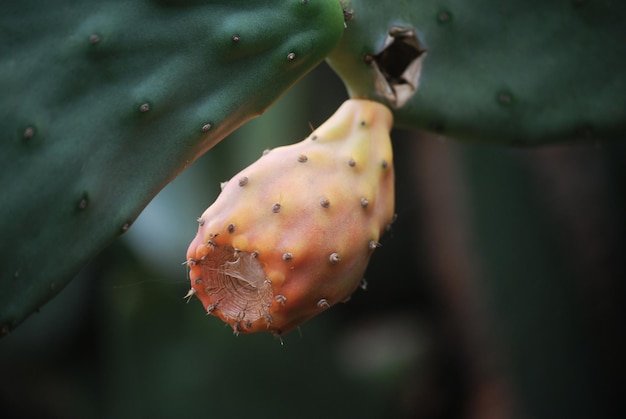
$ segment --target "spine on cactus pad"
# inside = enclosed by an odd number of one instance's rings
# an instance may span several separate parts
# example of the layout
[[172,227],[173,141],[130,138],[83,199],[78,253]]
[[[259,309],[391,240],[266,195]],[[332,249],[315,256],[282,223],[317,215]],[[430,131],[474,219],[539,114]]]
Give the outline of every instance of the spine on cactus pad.
[[198,297],[208,313],[217,316],[232,326],[235,333],[249,333],[267,331],[279,336],[333,305],[346,300],[360,284],[370,256],[379,245],[379,238],[394,218],[394,176],[391,141],[389,135],[392,124],[392,114],[385,105],[370,100],[352,99],[345,102],[328,120],[301,142],[267,151],[261,158],[226,182],[218,199],[200,216],[198,233],[188,248],[187,257],[191,289],[188,295]]

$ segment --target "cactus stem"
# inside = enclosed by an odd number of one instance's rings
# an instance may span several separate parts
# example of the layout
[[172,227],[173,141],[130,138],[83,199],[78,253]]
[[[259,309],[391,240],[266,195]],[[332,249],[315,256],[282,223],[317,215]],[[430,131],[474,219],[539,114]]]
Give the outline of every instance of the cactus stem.
[[329,258],[329,260],[331,264],[335,264],[339,263],[341,259],[339,254],[337,253],[332,253]]

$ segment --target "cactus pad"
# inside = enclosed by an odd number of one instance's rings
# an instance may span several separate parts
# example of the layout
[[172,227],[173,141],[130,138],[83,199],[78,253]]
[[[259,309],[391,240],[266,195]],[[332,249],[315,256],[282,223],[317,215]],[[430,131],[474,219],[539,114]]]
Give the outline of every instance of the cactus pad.
[[612,0],[517,1],[495,2],[487,0],[471,1],[453,0],[441,2],[415,0],[388,2],[369,0],[345,0],[344,5],[349,16],[346,33],[339,45],[329,56],[328,62],[343,79],[351,96],[378,100],[393,107],[397,125],[436,132],[460,140],[519,145],[533,145],[576,140],[589,141],[623,139],[626,126],[626,65],[623,42],[626,37],[626,3]]
[[262,113],[289,87],[323,59],[343,35],[343,12],[337,0],[275,0],[253,1],[197,0],[179,1],[169,0],[45,1],[25,0],[0,4],[0,203],[0,329],[6,333],[58,292],[92,256],[130,227],[134,219],[157,192],[200,155],[247,120]]

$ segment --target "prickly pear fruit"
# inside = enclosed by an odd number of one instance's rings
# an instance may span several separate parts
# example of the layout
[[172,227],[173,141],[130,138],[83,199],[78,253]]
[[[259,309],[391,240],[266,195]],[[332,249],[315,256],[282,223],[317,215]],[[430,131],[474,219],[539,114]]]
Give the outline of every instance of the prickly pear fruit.
[[209,314],[215,315],[231,325],[235,333],[266,331],[281,335],[335,304],[346,300],[360,284],[370,256],[379,245],[378,240],[394,217],[394,176],[391,144],[389,134],[392,124],[392,115],[386,106],[373,101],[353,99],[345,102],[327,121],[301,142],[271,150],[224,184],[221,194],[199,219],[199,229],[187,252],[191,289],[188,295],[198,297]]

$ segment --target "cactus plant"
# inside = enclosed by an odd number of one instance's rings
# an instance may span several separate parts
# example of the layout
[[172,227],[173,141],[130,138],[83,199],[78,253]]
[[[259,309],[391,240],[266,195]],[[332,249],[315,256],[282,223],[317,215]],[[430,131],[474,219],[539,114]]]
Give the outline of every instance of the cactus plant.
[[344,29],[342,9],[336,0],[192,1],[72,1],[43,2],[30,0],[19,2],[3,2],[0,8],[0,127],[2,150],[0,157],[0,220],[0,325],[3,335],[57,293],[90,258],[129,227],[142,209],[163,186],[208,149],[247,120],[262,113],[277,97],[317,64],[336,45]]
[[198,296],[209,314],[216,315],[233,327],[235,333],[244,332],[270,331],[277,335],[287,332],[311,317],[348,298],[360,284],[369,258],[379,244],[379,238],[394,218],[394,183],[392,151],[389,134],[392,124],[391,113],[385,105],[370,100],[348,100],[323,124],[301,142],[267,151],[260,159],[224,184],[222,193],[200,218],[198,233],[188,248],[187,260],[190,270],[191,290],[189,296]]
[[[370,321],[403,309],[420,316],[399,327],[395,313],[380,323],[388,333],[362,332],[354,303],[349,327],[322,321],[308,327],[306,340],[289,346],[288,354],[250,336],[243,345],[206,333],[193,310],[179,311],[169,283],[162,293],[149,293],[144,285],[112,292],[110,284],[97,294],[98,318],[64,339],[39,340],[7,352],[18,332],[3,344],[4,410],[34,416],[52,405],[68,416],[65,406],[81,409],[93,403],[92,416],[105,411],[111,416],[207,415],[228,416],[244,394],[249,415],[281,417],[298,410],[306,415],[389,417],[410,403],[419,412],[405,417],[488,417],[623,416],[620,388],[624,342],[623,315],[624,186],[623,144],[575,149],[583,166],[566,161],[562,147],[530,152],[430,141],[397,141],[402,192],[401,229],[379,269],[370,272],[379,284],[362,311]],[[0,126],[2,134],[0,208],[0,325],[10,329],[37,304],[56,293],[82,263],[136,215],[150,196],[180,168],[182,154],[194,158],[199,144],[208,147],[241,122],[229,116],[254,116],[324,53],[314,54],[305,68],[293,69],[299,55],[287,55],[290,67],[260,65],[299,33],[287,18],[278,22],[293,29],[258,55],[242,46],[247,37],[229,34],[227,61],[216,63],[215,85],[193,61],[195,46],[211,48],[217,45],[187,32],[205,15],[212,32],[237,20],[237,4],[269,17],[270,2],[173,1],[111,2],[26,1],[0,4]],[[623,34],[624,7],[621,2],[573,0],[558,2],[432,2],[413,0],[389,2],[345,1],[346,36],[328,60],[348,84],[350,95],[386,103],[400,125],[435,131],[460,140],[532,145],[581,138],[588,140],[619,138],[624,129]],[[310,313],[281,312],[287,281],[272,285],[272,303],[257,324],[226,317],[236,331],[268,330],[283,333]],[[396,366],[372,374],[363,355],[406,351],[406,336],[426,325],[429,332],[411,335],[427,352],[412,348],[420,366]],[[209,216],[202,225],[226,229],[216,237],[201,229],[198,240],[214,241],[218,253],[239,235],[250,240],[251,229],[242,230],[240,221],[220,225]],[[262,239],[273,271],[297,265],[297,252],[282,252]],[[221,313],[195,275],[205,269],[194,254],[189,260],[193,290],[217,316]],[[113,277],[141,275],[135,270],[120,276],[119,256],[106,255],[95,269],[107,285]],[[72,342],[87,333],[100,343],[98,352],[72,351]],[[126,100],[151,84],[171,101]],[[128,29],[111,50],[110,31],[89,31],[91,22]],[[340,33],[338,8],[329,9],[338,24],[324,27],[320,15],[297,23]],[[40,395],[51,382],[63,384],[65,403]],[[424,256],[438,266],[428,280],[420,276]],[[223,106],[222,118],[199,126],[196,121]],[[318,40],[329,50],[333,41],[315,30],[305,42]],[[240,189],[237,175],[230,186],[263,202],[258,190]],[[321,199],[313,204],[319,211],[334,209],[334,201]],[[452,158],[435,158],[432,146],[452,151]],[[426,200],[438,223],[420,215]],[[313,394],[320,403],[311,412],[302,410]],[[71,60],[81,50],[94,62]],[[299,288],[308,289],[296,274],[288,279]],[[415,196],[419,189],[430,189],[419,204]],[[475,233],[468,247],[457,237]],[[327,306],[311,295],[316,312]],[[264,220],[269,215],[251,213],[248,220]],[[395,67],[398,50],[409,57]],[[410,179],[406,165],[423,173]],[[353,342],[342,349],[330,346],[349,339]],[[425,244],[422,228],[430,229],[431,239]],[[297,169],[314,161],[291,161]],[[438,201],[446,192],[457,199]],[[313,284],[327,286],[322,275]],[[464,207],[475,205],[468,218]],[[125,247],[115,249],[131,258]],[[350,368],[355,379],[344,379]],[[275,27],[260,35],[275,35]],[[257,249],[238,244],[249,253]]]
[[0,131],[2,135],[1,211],[0,330],[5,333],[60,290],[91,257],[129,226],[144,206],[171,179],[204,152],[250,118],[263,112],[284,91],[325,57],[347,85],[350,97],[373,99],[391,107],[397,125],[434,131],[460,140],[529,145],[578,140],[618,139],[624,129],[626,103],[625,62],[623,51],[625,4],[613,1],[511,2],[497,5],[485,0],[470,4],[457,0],[441,3],[418,0],[384,3],[367,0],[290,0],[273,1],[173,0],[84,2],[27,0],[0,4]]

